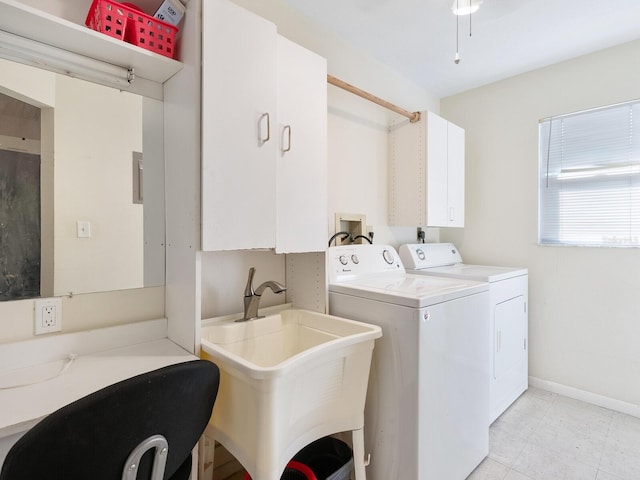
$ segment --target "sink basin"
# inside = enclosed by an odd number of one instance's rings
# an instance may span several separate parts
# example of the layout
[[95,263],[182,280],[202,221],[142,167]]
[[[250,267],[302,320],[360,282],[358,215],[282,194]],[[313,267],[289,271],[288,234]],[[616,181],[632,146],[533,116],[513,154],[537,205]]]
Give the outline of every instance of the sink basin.
[[374,341],[383,334],[378,326],[300,309],[286,309],[274,314],[244,322],[234,322],[233,316],[211,321],[202,330],[201,356],[218,364],[221,371],[221,382],[210,426],[214,438],[226,447],[249,472],[253,480],[278,480],[289,460],[302,448],[318,438],[340,432],[360,430],[364,427],[364,406]]
[[381,329],[376,326],[332,316],[304,310],[290,309],[277,314],[243,322],[225,321],[202,329],[202,349],[209,354],[223,358],[227,367],[232,367],[254,378],[266,378],[285,374],[299,363],[309,361],[318,356],[325,357],[332,351],[381,336]]

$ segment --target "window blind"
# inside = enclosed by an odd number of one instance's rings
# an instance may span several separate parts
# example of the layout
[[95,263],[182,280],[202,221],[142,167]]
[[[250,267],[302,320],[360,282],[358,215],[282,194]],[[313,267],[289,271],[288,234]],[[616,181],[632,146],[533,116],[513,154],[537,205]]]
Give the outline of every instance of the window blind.
[[640,246],[640,101],[637,101],[546,119],[539,124],[539,243],[546,244],[601,246]]

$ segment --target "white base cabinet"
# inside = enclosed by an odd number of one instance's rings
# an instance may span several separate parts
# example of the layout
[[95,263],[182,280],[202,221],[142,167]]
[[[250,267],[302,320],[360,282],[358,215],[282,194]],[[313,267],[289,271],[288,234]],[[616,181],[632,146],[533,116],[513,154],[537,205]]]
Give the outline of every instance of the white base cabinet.
[[392,125],[390,134],[389,199],[389,224],[394,226],[464,227],[465,149],[465,131],[456,125],[431,112],[423,112],[421,120],[415,124],[405,121]]
[[274,24],[226,0],[207,0],[203,6],[202,200],[202,247],[204,251],[270,248],[283,253],[323,250],[327,235],[326,204],[327,195],[326,162],[326,60],[279,36]]

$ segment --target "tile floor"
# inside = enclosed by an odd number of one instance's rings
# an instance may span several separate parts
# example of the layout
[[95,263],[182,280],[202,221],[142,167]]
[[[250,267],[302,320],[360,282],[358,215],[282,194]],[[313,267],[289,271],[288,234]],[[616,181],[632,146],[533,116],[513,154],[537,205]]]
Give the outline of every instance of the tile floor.
[[466,480],[640,480],[640,419],[542,390],[530,388],[500,417],[490,427],[490,449],[488,457]]

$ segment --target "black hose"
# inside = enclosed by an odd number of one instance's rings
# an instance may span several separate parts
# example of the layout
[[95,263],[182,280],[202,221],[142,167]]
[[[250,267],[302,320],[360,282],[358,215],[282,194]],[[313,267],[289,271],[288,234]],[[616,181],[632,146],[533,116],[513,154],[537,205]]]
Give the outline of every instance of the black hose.
[[332,242],[340,235],[345,235],[341,238],[342,242],[348,238],[350,238],[350,243],[354,243],[352,238],[351,240],[351,233],[344,231],[341,232],[338,232],[332,236],[329,240],[328,245],[330,247]]
[[368,237],[363,235],[358,235],[352,239],[352,242],[354,242],[358,239],[360,238],[364,239],[370,243],[368,244],[372,244],[372,240]]

